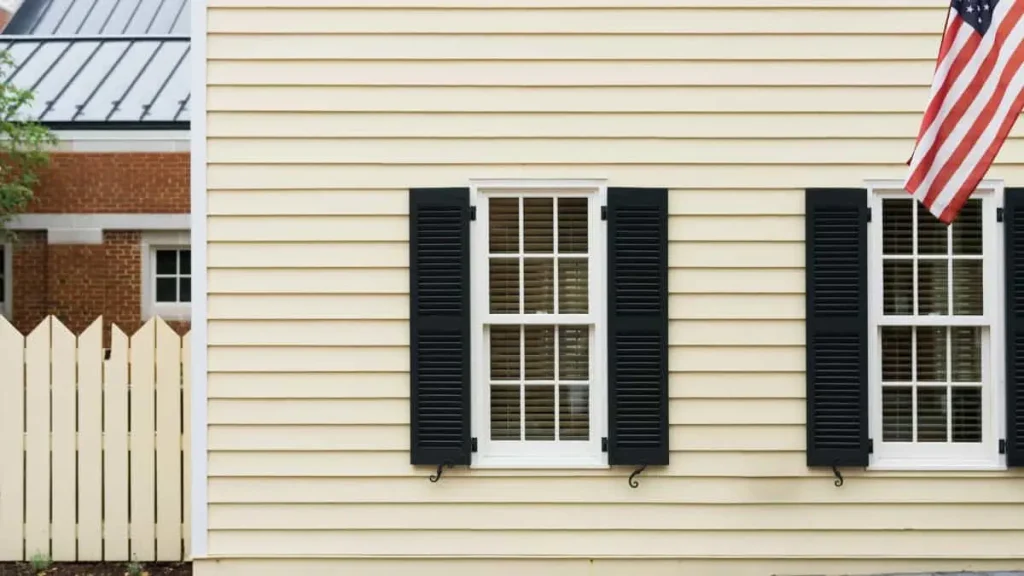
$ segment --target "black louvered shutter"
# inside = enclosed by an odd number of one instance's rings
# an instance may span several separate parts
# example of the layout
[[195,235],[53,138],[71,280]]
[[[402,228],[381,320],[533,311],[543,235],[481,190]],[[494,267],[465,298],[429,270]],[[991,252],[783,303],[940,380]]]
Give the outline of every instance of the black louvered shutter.
[[1024,467],[1024,188],[1006,188],[1004,196],[1005,271],[1006,367],[1006,453],[1008,467]]
[[414,189],[410,191],[410,278],[411,460],[413,465],[469,465],[471,456],[470,407],[471,395],[469,189]]
[[613,465],[667,465],[669,461],[668,432],[668,254],[667,189],[610,188],[608,192],[608,356],[609,430],[608,445],[609,463]]
[[867,216],[867,194],[865,189],[812,189],[806,191],[806,330],[807,466],[867,466],[869,457],[868,382]]

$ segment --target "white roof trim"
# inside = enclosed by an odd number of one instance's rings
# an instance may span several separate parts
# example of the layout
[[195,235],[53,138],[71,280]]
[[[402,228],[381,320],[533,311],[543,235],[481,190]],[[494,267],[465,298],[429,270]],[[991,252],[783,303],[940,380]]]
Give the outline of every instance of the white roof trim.
[[13,218],[7,227],[12,230],[42,230],[59,229],[64,230],[87,229],[114,230],[189,230],[191,226],[191,214],[163,214],[159,213],[139,214],[50,214],[22,214]]

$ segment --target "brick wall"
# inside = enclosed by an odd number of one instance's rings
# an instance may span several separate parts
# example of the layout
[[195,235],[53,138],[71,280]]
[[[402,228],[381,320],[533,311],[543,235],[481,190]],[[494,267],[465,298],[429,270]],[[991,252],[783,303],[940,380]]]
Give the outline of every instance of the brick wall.
[[[105,231],[102,245],[48,245],[46,231],[19,232],[12,259],[13,303],[13,323],[26,334],[47,315],[54,314],[75,333],[79,333],[100,315],[104,317],[105,341],[109,341],[109,326],[112,322],[130,334],[141,325],[141,294],[142,276],[141,231]],[[190,207],[189,153],[79,153],[53,153],[51,165],[44,174],[29,209],[33,213],[189,213]],[[189,328],[188,323],[171,323],[181,334]]]
[[51,154],[51,164],[41,176],[41,182],[27,211],[33,213],[190,213],[190,153],[97,153],[61,152]]
[[[28,232],[20,234],[13,251],[13,324],[26,335],[47,315],[54,314],[76,334],[87,328],[99,315],[104,317],[104,340],[108,343],[111,322],[129,334],[141,327],[142,281],[140,231],[106,231],[104,235],[104,243],[91,245],[47,245],[46,232]],[[181,334],[190,327],[188,322],[168,322]]]

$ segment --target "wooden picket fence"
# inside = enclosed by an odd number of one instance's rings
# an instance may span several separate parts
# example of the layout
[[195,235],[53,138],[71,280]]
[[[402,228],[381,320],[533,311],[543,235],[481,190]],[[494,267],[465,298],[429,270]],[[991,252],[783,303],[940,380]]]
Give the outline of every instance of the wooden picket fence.
[[22,561],[41,555],[56,561],[178,561],[189,558],[189,336],[180,337],[161,319],[151,319],[130,338],[114,325],[108,350],[103,347],[103,324],[100,318],[77,337],[51,315],[25,337],[0,317],[0,561]]

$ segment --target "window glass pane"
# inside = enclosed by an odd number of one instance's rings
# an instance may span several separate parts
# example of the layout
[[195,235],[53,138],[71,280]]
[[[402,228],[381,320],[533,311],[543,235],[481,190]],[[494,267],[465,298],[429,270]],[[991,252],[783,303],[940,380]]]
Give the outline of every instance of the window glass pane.
[[882,377],[883,382],[909,382],[913,379],[912,370],[912,327],[883,327],[881,331]]
[[191,278],[179,278],[179,286],[180,290],[179,295],[179,301],[183,303],[191,303]]
[[173,250],[156,250],[156,273],[160,275],[173,275],[177,273],[177,251]]
[[545,440],[549,441],[555,439],[555,412],[554,385],[549,385],[525,386],[525,402],[526,406],[525,415],[526,440]]
[[946,374],[947,361],[946,346],[947,342],[946,333],[946,328],[940,327],[916,327],[917,337],[916,347],[917,355],[917,382],[943,382],[947,381]]
[[983,264],[982,260],[974,260],[954,260],[952,264],[953,268],[953,314],[958,315],[984,315],[984,291]]
[[555,349],[555,331],[554,326],[525,326],[525,372],[526,380],[535,380],[550,381],[554,380]]
[[918,387],[917,392],[917,426],[918,442],[948,442],[947,427],[947,400],[945,387]]
[[982,443],[982,396],[980,387],[952,387],[952,441],[964,443]]
[[565,380],[584,381],[589,380],[589,326],[559,326],[559,380]]
[[958,255],[980,255],[984,252],[982,239],[983,233],[982,212],[981,207],[982,201],[977,199],[969,199],[962,208],[955,221],[951,226],[953,239],[953,254]]
[[911,442],[913,430],[912,417],[912,389],[908,387],[883,387],[882,397],[883,442]]
[[948,315],[948,260],[918,260],[918,315]]
[[491,253],[519,253],[519,198],[490,198],[489,203],[489,247]]
[[524,252],[529,253],[550,253],[554,251],[553,242],[554,238],[553,207],[553,198],[524,198]]
[[919,202],[914,201],[917,210],[918,226],[918,244],[917,253],[924,255],[948,255],[948,227],[935,217]]
[[490,312],[497,314],[519,314],[519,258],[491,258],[490,263],[489,286]]
[[559,290],[559,313],[565,314],[576,313],[584,314],[588,312],[588,261],[584,259],[574,259],[560,258],[558,262]]
[[589,387],[582,385],[561,385],[559,389],[559,436],[560,440],[584,441],[589,439]]
[[180,264],[179,269],[181,274],[186,275],[191,275],[191,250],[181,250],[179,253],[179,262]]
[[586,253],[588,249],[588,200],[584,198],[560,198],[558,202],[558,224],[559,234],[558,249],[559,253]]
[[526,314],[537,313],[554,313],[554,260],[550,258],[525,258],[524,263],[524,310]]
[[951,346],[952,382],[969,382],[980,383],[982,379],[981,352],[981,327],[951,327]]
[[913,262],[909,260],[886,260],[883,264],[883,314],[888,315],[913,315]]
[[912,233],[913,229],[912,214],[914,200],[886,199],[883,203],[883,253],[889,255],[912,255]]
[[521,351],[520,342],[521,330],[519,326],[494,325],[490,327],[490,376],[492,380],[520,380],[520,365]]
[[177,293],[176,288],[177,280],[171,276],[170,278],[157,278],[156,283],[156,302],[177,302]]
[[521,436],[520,401],[520,387],[516,385],[493,385],[490,390],[491,440],[519,440]]

